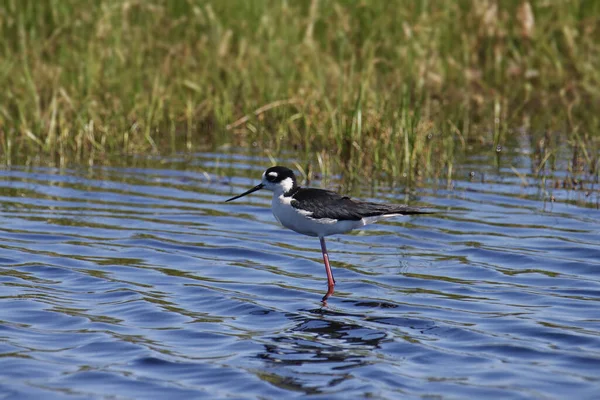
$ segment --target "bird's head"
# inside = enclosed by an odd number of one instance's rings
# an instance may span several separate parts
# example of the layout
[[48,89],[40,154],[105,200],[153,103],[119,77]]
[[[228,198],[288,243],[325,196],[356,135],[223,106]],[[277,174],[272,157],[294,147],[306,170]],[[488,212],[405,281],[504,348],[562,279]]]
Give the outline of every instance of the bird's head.
[[242,197],[262,189],[266,189],[273,192],[277,195],[279,195],[287,193],[294,189],[297,185],[295,176],[292,170],[288,168],[280,166],[273,166],[263,172],[261,183],[241,194],[226,200],[228,202]]

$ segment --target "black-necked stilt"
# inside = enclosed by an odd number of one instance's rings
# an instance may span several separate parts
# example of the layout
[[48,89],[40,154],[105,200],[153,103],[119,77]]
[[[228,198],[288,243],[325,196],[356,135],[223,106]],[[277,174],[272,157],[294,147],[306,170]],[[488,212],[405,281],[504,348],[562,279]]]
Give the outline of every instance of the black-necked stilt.
[[274,216],[285,227],[302,234],[310,236],[319,237],[328,281],[328,290],[323,298],[324,302],[334,291],[335,281],[332,274],[325,242],[325,236],[348,232],[352,230],[377,221],[382,218],[402,215],[421,214],[428,213],[417,208],[404,205],[382,204],[367,202],[357,201],[328,190],[309,188],[302,188],[297,185],[296,178],[292,170],[281,166],[275,166],[267,169],[262,175],[261,183],[241,194],[226,200],[228,202],[242,197],[264,188],[273,192],[271,208]]

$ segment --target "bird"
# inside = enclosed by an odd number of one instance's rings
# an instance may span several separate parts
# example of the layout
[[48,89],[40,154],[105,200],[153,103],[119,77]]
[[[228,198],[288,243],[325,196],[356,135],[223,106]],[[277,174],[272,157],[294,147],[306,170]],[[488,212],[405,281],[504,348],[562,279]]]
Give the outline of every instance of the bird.
[[336,234],[346,233],[384,218],[408,215],[427,214],[431,212],[405,205],[376,203],[356,200],[329,190],[314,188],[304,188],[299,186],[293,170],[283,166],[272,166],[264,171],[260,183],[247,191],[224,201],[229,202],[263,189],[273,192],[271,207],[274,217],[285,227],[301,234],[319,238],[328,282],[328,290],[322,299],[323,303],[334,293],[335,281],[332,273],[325,241],[325,237]]

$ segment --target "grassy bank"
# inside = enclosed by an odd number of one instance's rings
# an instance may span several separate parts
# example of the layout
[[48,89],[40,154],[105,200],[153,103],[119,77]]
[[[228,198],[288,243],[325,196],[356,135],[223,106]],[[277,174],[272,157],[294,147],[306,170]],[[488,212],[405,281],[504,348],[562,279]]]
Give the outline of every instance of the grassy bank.
[[275,156],[288,149],[302,154],[307,168],[325,170],[345,168],[359,175],[376,171],[394,177],[442,176],[451,173],[456,155],[473,144],[483,144],[493,151],[525,133],[542,165],[550,161],[558,146],[570,145],[588,167],[597,166],[600,108],[600,1],[417,1],[413,2],[237,0],[217,1],[123,0],[86,2],[78,0],[5,0],[0,7],[0,145],[8,163],[16,155],[46,153],[63,163],[69,160],[90,161],[109,154],[184,151],[227,144],[258,147]]

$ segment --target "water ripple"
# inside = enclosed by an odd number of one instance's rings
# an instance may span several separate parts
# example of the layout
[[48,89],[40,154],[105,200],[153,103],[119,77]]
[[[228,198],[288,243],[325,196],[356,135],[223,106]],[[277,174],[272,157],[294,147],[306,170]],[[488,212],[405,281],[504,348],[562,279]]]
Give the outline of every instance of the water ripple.
[[[208,153],[199,155],[193,163],[175,158],[148,168],[94,168],[88,169],[16,168],[1,170],[0,197],[0,343],[2,395],[7,398],[163,398],[174,395],[189,398],[284,398],[311,395],[317,398],[360,398],[437,397],[460,398],[562,398],[577,393],[578,398],[595,398],[600,388],[600,215],[597,190],[590,182],[586,195],[554,186],[540,187],[523,157],[515,156],[508,168],[490,169],[476,156],[456,171],[458,179],[440,189],[434,181],[409,197],[414,202],[440,210],[438,214],[387,221],[353,234],[331,238],[328,245],[338,287],[325,308],[319,301],[327,285],[317,240],[282,229],[271,217],[268,194],[258,194],[229,205],[222,200],[252,185],[269,160]],[[383,187],[376,194],[365,190],[363,198],[404,202],[405,192]],[[235,176],[225,177],[217,170],[227,156]]]

